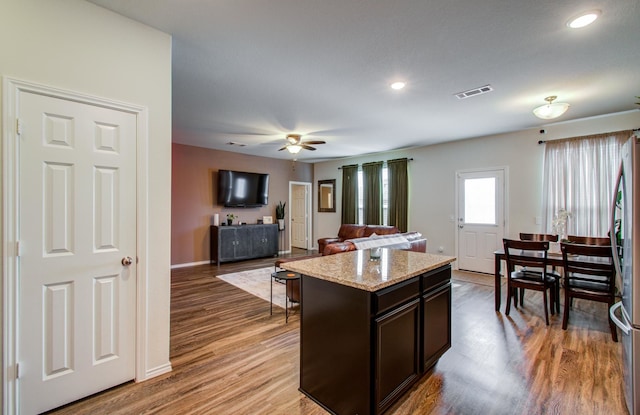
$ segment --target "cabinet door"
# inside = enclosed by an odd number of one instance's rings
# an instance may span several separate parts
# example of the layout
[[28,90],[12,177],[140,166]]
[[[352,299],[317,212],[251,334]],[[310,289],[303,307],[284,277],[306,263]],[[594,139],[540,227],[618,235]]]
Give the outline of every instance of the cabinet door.
[[385,314],[375,319],[376,340],[375,353],[375,401],[378,414],[385,410],[418,379],[420,362],[419,353],[420,319],[419,310],[420,298],[416,299]]
[[423,339],[422,343],[423,347],[423,371],[430,369],[451,345],[451,283],[447,284],[428,292],[423,295]]
[[252,246],[252,239],[253,227],[244,225],[235,227],[235,258],[236,260],[240,259],[251,258],[253,249]]
[[265,240],[266,248],[265,246],[267,256],[273,256],[278,254],[279,248],[279,242],[278,235],[279,237],[278,229],[278,225],[274,224],[275,225],[271,225],[265,226]]
[[252,238],[253,257],[259,257],[272,256],[277,254],[277,225],[255,225],[253,228]]
[[252,238],[252,243],[253,251],[252,256],[257,257],[262,257],[267,255],[266,234],[266,226],[255,225],[253,230],[251,240]]
[[233,260],[235,257],[235,229],[230,227],[219,227],[218,230],[219,236],[218,245],[219,255],[218,262],[221,262]]

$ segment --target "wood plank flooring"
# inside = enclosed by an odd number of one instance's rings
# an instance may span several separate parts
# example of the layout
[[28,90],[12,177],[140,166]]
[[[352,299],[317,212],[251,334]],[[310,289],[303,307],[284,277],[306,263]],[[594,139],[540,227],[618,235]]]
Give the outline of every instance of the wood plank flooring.
[[[385,413],[391,415],[428,414],[629,414],[624,405],[620,362],[621,345],[612,342],[607,322],[605,305],[576,301],[572,310],[568,330],[561,330],[561,315],[550,316],[551,326],[545,326],[540,294],[527,292],[524,308],[512,309],[510,317],[493,311],[493,277],[466,273],[454,273],[452,347],[443,357],[429,376],[413,387],[403,400]],[[238,263],[177,269],[172,272],[171,349],[172,372],[141,383],[127,383],[51,412],[57,414],[256,414],[318,415],[328,413],[299,392],[299,316],[294,314],[285,325],[284,310],[275,307],[273,316],[269,316],[269,303],[215,278],[216,275],[272,265],[273,258]],[[304,250],[291,255],[305,255]]]

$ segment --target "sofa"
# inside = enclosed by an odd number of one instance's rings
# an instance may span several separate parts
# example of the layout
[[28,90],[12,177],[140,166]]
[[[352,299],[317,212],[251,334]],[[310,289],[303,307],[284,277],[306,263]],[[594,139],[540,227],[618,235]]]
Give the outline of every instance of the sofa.
[[399,229],[394,226],[376,225],[342,224],[339,229],[337,237],[327,237],[318,239],[318,252],[324,255],[325,248],[330,244],[347,241],[346,240],[368,237],[374,234],[379,235],[387,235],[400,233]]
[[[285,262],[308,259],[322,255],[331,255],[343,252],[357,250],[359,245],[363,244],[379,242],[381,247],[385,247],[409,250],[417,252],[426,252],[427,246],[427,240],[418,232],[412,232],[400,233],[398,229],[393,226],[375,225],[364,225],[342,224],[338,233],[338,237],[328,238],[322,238],[318,240],[319,249],[319,253],[306,256],[289,258],[280,258],[275,261],[275,266],[274,273]],[[300,280],[287,281],[286,291],[287,296],[292,302],[300,302]]]
[[400,233],[384,235],[380,235],[376,234],[368,237],[358,238],[354,238],[339,242],[327,243],[321,255],[329,255],[361,249],[367,249],[373,247],[382,247],[407,250],[418,252],[426,252],[427,246],[427,240],[418,232],[407,232],[405,233]]

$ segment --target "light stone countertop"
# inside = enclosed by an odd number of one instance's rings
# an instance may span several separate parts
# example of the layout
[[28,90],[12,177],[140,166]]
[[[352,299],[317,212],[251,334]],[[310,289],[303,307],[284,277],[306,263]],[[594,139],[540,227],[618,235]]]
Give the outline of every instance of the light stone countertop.
[[455,257],[394,249],[380,248],[381,254],[378,260],[370,260],[371,249],[352,251],[348,252],[283,263],[282,268],[309,276],[372,292],[388,287],[426,272],[451,263],[457,259]]

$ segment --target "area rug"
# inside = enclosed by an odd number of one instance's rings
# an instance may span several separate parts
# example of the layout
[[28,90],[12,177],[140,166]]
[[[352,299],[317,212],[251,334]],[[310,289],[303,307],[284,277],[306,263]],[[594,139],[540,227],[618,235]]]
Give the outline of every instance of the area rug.
[[[270,285],[272,282],[271,275],[274,271],[273,267],[263,268],[216,276],[218,278],[243,290],[266,301],[270,301]],[[273,282],[273,305],[283,308],[285,307],[285,285],[278,282]]]

